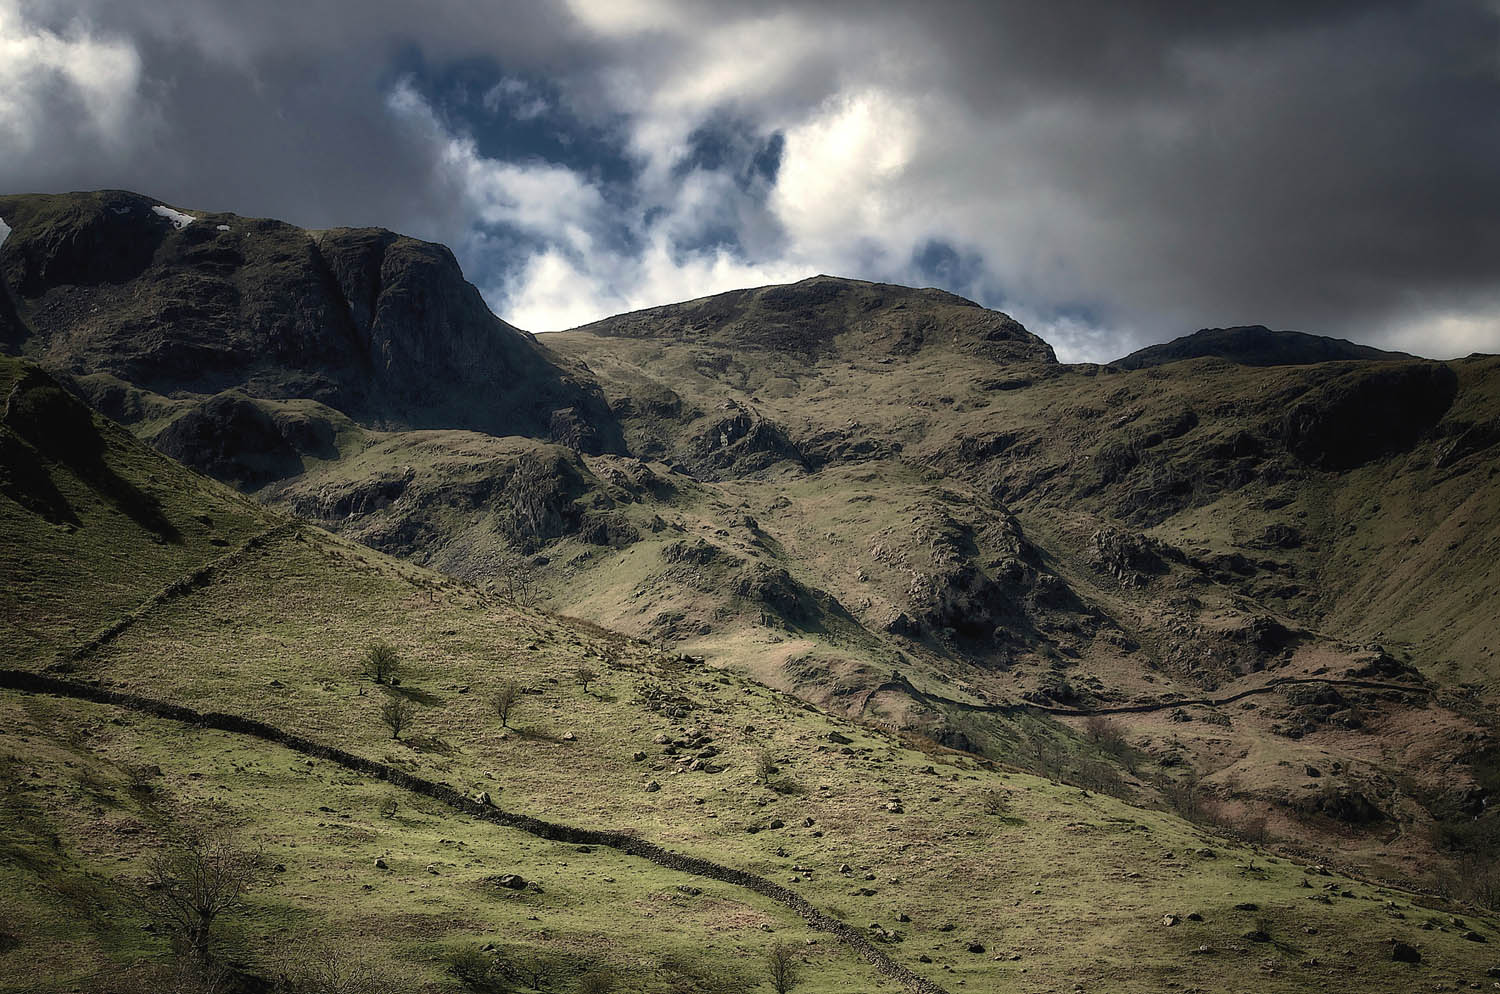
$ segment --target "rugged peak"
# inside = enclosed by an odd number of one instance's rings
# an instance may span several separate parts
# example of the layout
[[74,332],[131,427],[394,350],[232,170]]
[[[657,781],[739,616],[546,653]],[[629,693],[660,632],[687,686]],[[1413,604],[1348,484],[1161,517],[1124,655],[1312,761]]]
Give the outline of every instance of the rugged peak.
[[280,221],[181,210],[131,192],[108,192],[0,197],[0,216],[12,230],[0,249],[0,275],[8,292],[0,305],[0,342],[77,376],[104,373],[154,393],[211,395],[236,388],[255,398],[317,400],[376,427],[454,427],[549,438],[560,417],[573,441],[589,449],[619,449],[621,437],[591,376],[493,315],[447,248],[380,229],[306,230]]
[[928,348],[959,349],[1003,361],[1057,362],[1052,348],[1009,316],[943,290],[923,289],[820,275],[794,283],[739,290],[608,318],[574,330],[611,337],[693,340],[794,354],[911,355]]
[[1262,325],[1253,325],[1201,330],[1170,342],[1146,347],[1112,363],[1130,370],[1201,357],[1217,357],[1245,366],[1306,365],[1330,361],[1351,360],[1398,360],[1415,358],[1407,353],[1389,352],[1344,340],[1292,331],[1274,331]]

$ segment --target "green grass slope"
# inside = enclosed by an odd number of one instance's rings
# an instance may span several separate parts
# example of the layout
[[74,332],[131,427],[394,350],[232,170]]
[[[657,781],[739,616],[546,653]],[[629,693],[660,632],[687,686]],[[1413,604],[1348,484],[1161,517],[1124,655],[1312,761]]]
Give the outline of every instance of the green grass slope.
[[[202,580],[140,612],[121,593],[111,605],[131,622],[67,667],[74,679],[199,707],[239,712],[466,791],[486,790],[508,809],[578,825],[614,828],[779,881],[875,938],[890,955],[950,990],[1163,989],[1298,991],[1333,985],[1378,991],[1481,982],[1500,933],[1490,917],[1415,903],[1412,894],[1314,870],[1282,855],[1219,840],[1169,814],[1128,804],[830,716],[749,679],[682,660],[595,627],[500,601],[469,585],[304,526],[281,529],[203,573],[203,559],[182,559]],[[444,956],[479,943],[554,963],[550,990],[574,990],[588,971],[608,966],[623,992],[765,988],[764,955],[775,942],[796,942],[810,994],[892,989],[859,960],[775,905],[735,887],[689,879],[599,848],[589,854],[460,817],[415,797],[399,797],[393,818],[379,811],[392,789],[262,742],[89,704],[6,693],[0,696],[1,861],[0,987],[57,990],[159,990],[170,953],[129,890],[181,812],[234,826],[284,867],[225,927],[225,951],[257,975],[310,941],[346,944],[411,990],[458,990]],[[44,570],[54,525],[28,487],[11,486],[0,500],[9,518],[7,576],[26,575],[28,590],[75,611],[80,632],[105,619],[86,571]],[[156,532],[100,514],[79,513],[77,561],[154,562]],[[153,476],[187,492],[194,478],[117,430],[90,420],[107,466],[138,490]],[[406,661],[400,687],[376,686],[357,671],[364,646],[385,638]],[[376,715],[393,695],[418,707],[416,725],[395,742]],[[489,692],[509,679],[528,690],[507,729],[488,708]],[[1421,948],[1420,966],[1392,961],[1392,937]],[[490,879],[513,871],[540,888],[500,892]],[[584,691],[571,675],[585,661],[603,674]],[[55,657],[34,650],[19,657],[41,670]],[[157,512],[172,522],[178,498],[163,496]],[[149,599],[157,578],[135,588]]]
[[141,446],[121,427],[93,414],[49,376],[28,362],[0,358],[0,390],[5,398],[0,423],[0,513],[0,572],[7,580],[0,588],[0,645],[11,660],[40,663],[71,652],[149,598],[198,569],[235,552],[255,536],[282,522],[277,516],[222,485],[199,476]]

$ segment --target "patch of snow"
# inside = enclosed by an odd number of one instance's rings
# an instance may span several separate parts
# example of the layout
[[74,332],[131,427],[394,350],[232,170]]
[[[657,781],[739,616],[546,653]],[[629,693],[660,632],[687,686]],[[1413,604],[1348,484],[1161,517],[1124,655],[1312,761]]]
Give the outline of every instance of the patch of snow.
[[192,216],[163,205],[157,205],[152,208],[153,212],[169,221],[178,230],[184,229],[196,220]]
[[0,246],[2,246],[12,230],[1,217],[0,220]]
[[217,224],[217,230],[221,232],[228,232],[232,229],[226,224]]

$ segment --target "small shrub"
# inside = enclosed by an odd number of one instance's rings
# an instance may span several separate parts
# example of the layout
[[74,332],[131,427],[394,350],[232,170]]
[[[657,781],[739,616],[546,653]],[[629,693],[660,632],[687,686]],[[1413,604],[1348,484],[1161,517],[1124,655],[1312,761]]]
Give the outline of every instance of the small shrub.
[[775,775],[779,771],[774,754],[769,749],[763,748],[757,751],[755,757],[755,776],[758,781],[769,785]]
[[388,820],[393,819],[398,811],[399,805],[398,799],[393,795],[385,797],[380,803],[378,810],[381,818]]
[[587,694],[589,684],[598,679],[599,675],[597,671],[586,665],[581,665],[574,671],[574,677],[581,687],[581,688]]
[[373,643],[366,649],[364,657],[364,670],[377,684],[390,683],[397,678],[401,665],[400,657],[395,648],[385,641],[378,641]]
[[989,815],[998,816],[1007,814],[1011,809],[1009,796],[1007,792],[997,788],[993,788],[983,792],[980,796],[982,810]]
[[1124,731],[1117,721],[1102,715],[1093,715],[1086,719],[1084,726],[1085,738],[1104,752],[1117,756],[1122,755],[1128,748]]
[[449,971],[463,986],[477,994],[498,994],[508,987],[508,978],[499,958],[476,947],[466,947],[451,954],[449,958]]
[[778,944],[768,954],[767,967],[773,989],[779,994],[788,994],[797,984],[800,974],[800,964],[795,947],[789,944]]
[[1246,816],[1237,820],[1229,829],[1232,834],[1250,843],[1263,844],[1270,840],[1270,835],[1267,816],[1262,815]]
[[411,725],[415,717],[415,708],[409,701],[399,697],[393,697],[382,706],[380,714],[381,720],[391,731],[392,739],[399,739],[401,732]]
[[599,969],[590,971],[583,976],[576,987],[576,994],[611,994],[617,984],[614,975],[608,970]]
[[1128,786],[1113,765],[1104,760],[1084,758],[1079,761],[1076,769],[1064,780],[1080,788],[1120,798],[1127,798],[1131,795]]
[[1199,824],[1204,822],[1204,806],[1197,779],[1191,775],[1178,780],[1165,778],[1157,784],[1157,788],[1168,808],[1187,821]]
[[515,680],[507,680],[500,685],[492,699],[492,706],[498,717],[503,728],[509,728],[508,724],[521,697],[522,689]]
[[277,974],[272,990],[276,994],[393,994],[410,989],[401,977],[392,975],[385,964],[377,964],[376,950],[363,943],[342,941],[338,943],[293,944],[281,958],[276,970]]
[[154,780],[161,775],[161,768],[153,764],[132,764],[124,766],[128,789],[136,794],[150,794],[155,788]]

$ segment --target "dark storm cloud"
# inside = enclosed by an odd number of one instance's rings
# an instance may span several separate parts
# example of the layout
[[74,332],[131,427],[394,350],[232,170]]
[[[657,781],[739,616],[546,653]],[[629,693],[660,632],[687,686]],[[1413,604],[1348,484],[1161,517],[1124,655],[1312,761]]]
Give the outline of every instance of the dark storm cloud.
[[519,4],[62,0],[45,4],[0,0],[0,37],[35,41],[4,82],[0,122],[25,124],[25,138],[0,151],[0,186],[8,190],[127,186],[185,205],[275,215],[309,225],[381,224],[452,242],[497,307],[515,306],[543,326],[603,307],[709,292],[728,282],[815,271],[943,284],[1013,310],[1076,357],[1104,358],[1202,326],[1254,322],[1332,333],[1435,355],[1500,347],[1500,18],[1494,5],[1474,2],[1187,4],[1172,2],[733,3],[723,0]]
[[431,235],[452,235],[462,223],[462,203],[433,173],[433,149],[413,141],[385,109],[384,95],[394,65],[417,42],[434,59],[462,59],[480,53],[525,68],[586,57],[586,46],[565,39],[570,20],[545,3],[510,5],[503,18],[477,4],[314,0],[297,4],[150,0],[65,2],[20,4],[20,19],[29,29],[67,39],[82,35],[126,43],[138,53],[140,64],[138,118],[124,123],[118,140],[105,144],[74,115],[42,114],[49,140],[41,155],[0,155],[0,182],[7,191],[131,187],[189,206],[282,216],[307,225],[384,224]]

